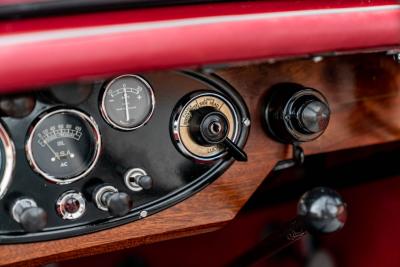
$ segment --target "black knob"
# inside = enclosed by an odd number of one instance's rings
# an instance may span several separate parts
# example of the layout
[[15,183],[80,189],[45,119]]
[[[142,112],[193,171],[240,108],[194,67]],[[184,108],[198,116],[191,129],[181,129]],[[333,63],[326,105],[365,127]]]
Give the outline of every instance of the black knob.
[[28,232],[37,232],[43,230],[47,223],[47,214],[42,208],[38,207],[34,207],[32,208],[27,209],[21,214],[20,219],[20,223],[24,230]]
[[297,211],[298,211],[298,215],[303,221],[308,231],[312,233],[331,233],[340,230],[345,224],[347,217],[347,208],[345,203],[338,193],[331,189],[323,187],[319,187],[311,190],[304,194],[299,201]]
[[127,194],[123,192],[116,192],[118,193],[113,193],[107,198],[106,203],[109,213],[114,216],[123,216],[125,215],[131,210],[132,206],[132,201],[131,197]]
[[123,216],[127,214],[131,210],[133,206],[133,202],[130,196],[124,192],[120,192],[114,187],[110,185],[104,185],[97,187],[94,191],[93,195],[93,199],[99,209],[109,212],[111,216]]
[[146,175],[142,175],[135,178],[135,180],[139,186],[146,190],[147,190],[151,189],[153,185],[153,181],[151,177],[152,176]]
[[27,198],[21,198],[14,202],[13,206],[11,208],[11,214],[14,220],[20,224],[25,231],[30,232],[37,232],[43,230],[47,224],[47,214],[42,208],[38,207],[36,203],[33,199]]
[[270,91],[266,103],[264,113],[265,122],[268,133],[275,139],[284,143],[291,143],[311,141],[319,137],[326,129],[328,125],[330,117],[330,110],[327,101],[321,93],[314,89],[291,83],[277,84]]
[[298,112],[298,119],[301,126],[299,130],[302,131],[302,130],[309,133],[320,133],[324,131],[327,127],[329,122],[330,114],[330,110],[326,103],[318,100],[310,100],[312,101],[305,102],[300,108]]
[[198,144],[208,146],[206,145],[210,145],[221,144],[225,146],[230,154],[235,160],[242,161],[247,161],[247,157],[246,153],[231,140],[228,138],[229,128],[230,127],[229,122],[225,115],[217,110],[211,107],[204,107],[196,110],[192,111],[192,116],[189,125],[190,132],[192,137]]

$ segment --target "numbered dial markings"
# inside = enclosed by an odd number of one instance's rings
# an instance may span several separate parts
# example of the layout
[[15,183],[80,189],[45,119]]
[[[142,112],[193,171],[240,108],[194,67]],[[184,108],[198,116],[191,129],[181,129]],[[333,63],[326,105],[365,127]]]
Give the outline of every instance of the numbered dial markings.
[[105,120],[114,127],[121,130],[133,130],[142,126],[149,120],[153,112],[155,103],[154,95],[151,86],[142,78],[135,75],[124,75],[116,78],[107,84],[102,96],[101,105],[100,109]]
[[222,96],[215,93],[208,92],[206,93],[198,93],[191,96],[187,99],[182,100],[182,104],[178,106],[177,110],[174,116],[173,129],[173,137],[178,147],[184,155],[197,160],[206,161],[214,160],[224,155],[225,149],[223,145],[211,145],[207,146],[198,144],[191,135],[189,127],[190,120],[192,116],[192,111],[205,107],[210,107],[223,113],[229,121],[230,126],[228,134],[228,139],[235,140],[237,136],[238,117],[232,105]]
[[42,117],[33,128],[29,137],[26,148],[28,158],[32,168],[47,179],[60,184],[73,182],[83,177],[92,169],[98,158],[101,144],[100,134],[96,124],[92,118],[79,111],[62,109],[51,112]]

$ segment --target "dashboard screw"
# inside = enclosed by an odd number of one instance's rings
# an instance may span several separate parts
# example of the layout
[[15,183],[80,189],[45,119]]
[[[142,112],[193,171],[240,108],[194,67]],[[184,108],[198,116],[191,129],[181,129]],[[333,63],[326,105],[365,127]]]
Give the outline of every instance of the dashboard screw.
[[244,126],[248,127],[248,125],[249,127],[251,123],[249,119],[248,118],[244,118],[242,121]]

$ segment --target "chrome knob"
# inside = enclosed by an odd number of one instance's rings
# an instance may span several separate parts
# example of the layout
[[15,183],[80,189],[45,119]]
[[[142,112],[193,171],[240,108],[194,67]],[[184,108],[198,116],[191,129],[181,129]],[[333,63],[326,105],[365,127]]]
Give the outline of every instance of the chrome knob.
[[331,233],[340,230],[345,224],[347,217],[347,207],[341,196],[335,191],[331,189],[323,187],[318,187],[306,192],[300,199],[297,209],[298,215],[303,221],[307,230],[312,233]]

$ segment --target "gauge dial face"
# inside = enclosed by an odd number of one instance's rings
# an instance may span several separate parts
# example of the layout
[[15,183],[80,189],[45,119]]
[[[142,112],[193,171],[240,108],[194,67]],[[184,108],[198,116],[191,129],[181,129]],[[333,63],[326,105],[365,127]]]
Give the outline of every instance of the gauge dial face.
[[11,139],[3,126],[0,123],[0,199],[5,195],[11,182],[12,178],[12,174],[14,169],[15,163],[15,148],[13,143]]
[[230,125],[227,137],[232,140],[235,140],[238,132],[238,117],[233,107],[226,98],[218,94],[211,92],[205,92],[203,93],[196,93],[182,99],[177,108],[174,114],[172,127],[173,131],[172,135],[180,151],[185,155],[196,160],[203,161],[210,161],[215,160],[223,156],[225,152],[225,149],[223,145],[209,145],[207,146],[199,144],[195,141],[191,135],[189,126],[192,115],[192,111],[196,110],[200,108],[209,107],[221,112],[225,115]]
[[124,75],[116,78],[107,84],[103,93],[101,103],[101,112],[105,120],[112,126],[121,130],[134,130],[144,125],[150,118],[153,112],[155,104],[154,94],[152,89],[148,83],[141,77],[134,75]]
[[35,124],[30,133],[26,147],[27,155],[29,161],[33,169],[47,179],[60,184],[65,184],[73,182],[85,176],[94,166],[99,156],[101,144],[100,134],[97,126],[94,120],[86,114],[76,110],[60,109],[46,114]]

